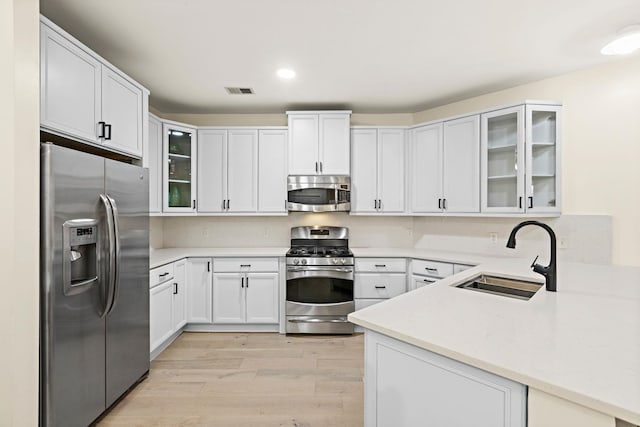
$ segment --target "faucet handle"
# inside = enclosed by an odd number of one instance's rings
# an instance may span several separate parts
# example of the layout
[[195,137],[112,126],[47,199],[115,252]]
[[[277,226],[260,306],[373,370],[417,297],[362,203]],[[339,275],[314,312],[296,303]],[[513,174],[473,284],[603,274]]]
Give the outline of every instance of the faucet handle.
[[539,257],[539,255],[537,255],[530,266],[530,267],[534,267],[536,264],[536,262]]

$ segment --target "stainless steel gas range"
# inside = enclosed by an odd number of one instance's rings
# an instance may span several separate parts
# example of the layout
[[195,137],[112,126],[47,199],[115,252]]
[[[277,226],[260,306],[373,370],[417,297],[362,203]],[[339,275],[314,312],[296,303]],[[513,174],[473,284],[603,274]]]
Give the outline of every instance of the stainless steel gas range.
[[347,319],[347,315],[355,310],[354,301],[354,262],[353,255],[348,246],[348,229],[343,227],[305,226],[291,228],[291,247],[286,256],[287,271],[286,276],[286,333],[342,334],[352,334],[354,326]]

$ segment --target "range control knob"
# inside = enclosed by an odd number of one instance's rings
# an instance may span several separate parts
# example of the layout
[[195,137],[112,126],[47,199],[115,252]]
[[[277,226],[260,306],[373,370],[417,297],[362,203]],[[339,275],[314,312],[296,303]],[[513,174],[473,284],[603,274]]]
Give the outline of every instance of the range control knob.
[[299,259],[295,258],[294,260],[293,258],[293,263],[294,265],[298,265],[299,263]]
[[344,258],[342,258],[341,261],[343,265],[347,263],[345,262],[348,261]]
[[337,264],[339,263],[339,259],[337,258],[333,258],[332,260],[333,264]]
[[304,266],[305,265],[307,264],[307,260],[306,259],[302,259],[301,262]]

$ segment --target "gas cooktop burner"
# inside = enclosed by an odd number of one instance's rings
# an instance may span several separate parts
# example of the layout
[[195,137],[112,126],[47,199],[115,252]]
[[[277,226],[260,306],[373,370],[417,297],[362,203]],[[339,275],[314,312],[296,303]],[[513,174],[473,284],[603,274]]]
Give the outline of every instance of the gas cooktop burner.
[[333,247],[311,246],[303,246],[301,247],[293,247],[288,251],[287,256],[306,257],[330,257],[332,256],[349,257],[353,256],[352,252],[346,247]]

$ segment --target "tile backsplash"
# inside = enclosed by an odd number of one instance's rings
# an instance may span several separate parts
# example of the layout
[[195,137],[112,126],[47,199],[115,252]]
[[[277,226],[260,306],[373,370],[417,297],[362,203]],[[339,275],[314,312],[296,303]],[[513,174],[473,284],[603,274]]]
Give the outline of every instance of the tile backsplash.
[[[155,217],[151,219],[151,248],[177,247],[289,247],[290,227],[301,225],[328,225],[349,227],[351,247],[399,247],[470,252],[506,256],[534,256],[540,253],[543,263],[549,252],[548,236],[545,231],[536,227],[525,227],[518,233],[516,250],[505,248],[506,241],[510,231],[523,218],[490,218],[382,216],[351,216],[345,213],[292,213],[287,216],[277,217]],[[558,218],[539,219],[553,227],[558,238],[558,255],[562,260],[595,263],[610,263],[611,257],[612,219],[606,215],[564,215]],[[493,243],[490,238],[491,233],[497,233],[497,242]]]

